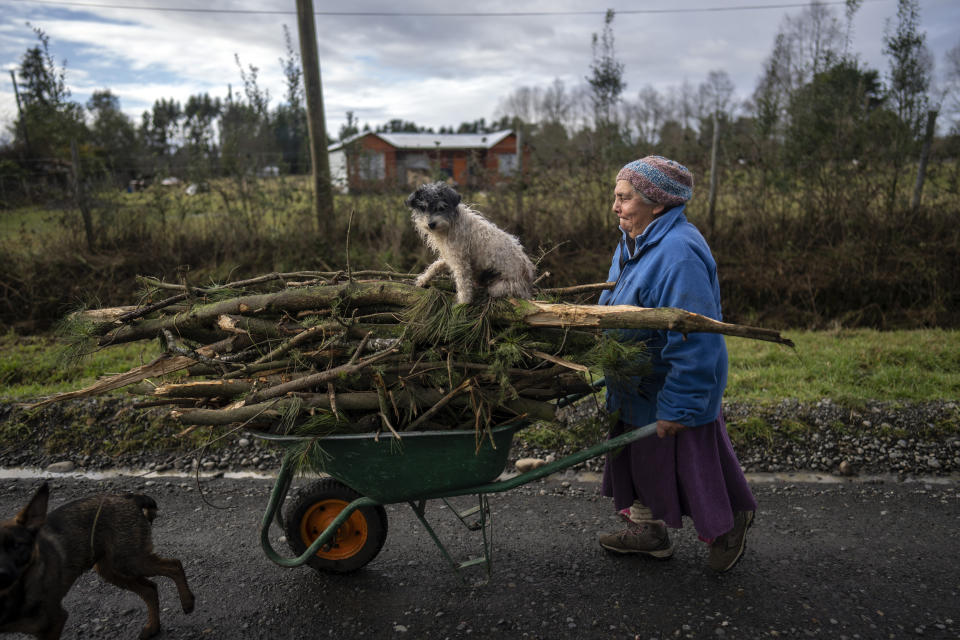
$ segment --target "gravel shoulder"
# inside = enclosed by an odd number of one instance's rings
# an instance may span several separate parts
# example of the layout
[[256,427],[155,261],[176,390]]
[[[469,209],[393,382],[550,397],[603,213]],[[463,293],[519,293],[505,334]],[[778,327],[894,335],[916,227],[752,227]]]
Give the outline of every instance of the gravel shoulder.
[[[845,476],[946,477],[960,477],[960,404],[950,401],[915,403],[866,402],[854,409],[825,399],[811,404],[788,399],[770,406],[733,402],[725,404],[724,411],[740,462],[747,473],[812,472]],[[165,409],[136,410],[130,401],[114,398],[90,398],[55,404],[30,413],[11,403],[0,403],[0,468],[37,468],[51,471],[129,469],[188,472],[198,470],[209,473],[245,471],[271,472],[279,467],[281,451],[241,430],[213,438],[202,430],[182,438],[183,428],[168,417]],[[511,450],[511,459],[558,457],[576,450],[572,445],[539,446],[520,435]],[[598,409],[592,401],[561,411],[561,426],[595,418]],[[603,461],[601,456],[576,466],[573,470],[600,471]]]

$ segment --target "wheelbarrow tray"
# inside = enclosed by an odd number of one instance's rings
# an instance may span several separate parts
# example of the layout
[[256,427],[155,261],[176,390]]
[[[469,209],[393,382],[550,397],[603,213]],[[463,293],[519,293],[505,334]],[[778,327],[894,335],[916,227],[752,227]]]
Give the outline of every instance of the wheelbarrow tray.
[[[527,472],[503,479],[496,479],[504,470],[514,434],[526,425],[525,420],[496,427],[480,441],[474,431],[441,431],[404,434],[399,441],[393,436],[362,434],[328,436],[319,440],[323,453],[318,461],[330,476],[350,488],[360,496],[345,506],[298,557],[283,558],[273,548],[269,538],[269,530],[290,487],[295,472],[291,457],[285,456],[261,524],[260,535],[261,545],[270,560],[281,566],[290,567],[301,566],[333,539],[340,526],[358,509],[392,503],[407,502],[455,570],[481,563],[490,568],[490,549],[483,517],[487,510],[485,494],[503,492],[624,446],[643,437],[656,433],[656,422],[635,429]],[[429,500],[476,493],[480,499],[481,527],[483,531],[485,549],[483,557],[456,564],[424,517],[424,505]],[[288,444],[310,437],[259,434],[261,438]]]
[[[489,431],[455,430],[404,432],[399,439],[388,433],[337,434],[317,439],[314,466],[361,494],[383,504],[394,503],[454,493],[460,490],[481,485],[497,478],[505,469],[514,434],[526,425],[526,421],[516,421],[493,428]],[[313,438],[301,436],[285,436],[269,435],[266,439],[288,445]]]

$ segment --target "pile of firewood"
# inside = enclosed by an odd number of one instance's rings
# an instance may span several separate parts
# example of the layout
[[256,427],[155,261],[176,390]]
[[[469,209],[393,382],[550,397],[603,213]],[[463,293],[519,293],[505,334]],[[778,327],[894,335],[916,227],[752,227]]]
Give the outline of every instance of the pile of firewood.
[[138,406],[169,406],[177,419],[187,426],[241,425],[255,431],[324,433],[381,431],[399,437],[403,431],[446,429],[484,429],[512,419],[552,419],[558,398],[591,393],[597,370],[633,376],[643,372],[643,346],[609,338],[605,329],[667,329],[684,332],[708,331],[790,344],[775,331],[717,322],[682,310],[559,303],[563,297],[601,289],[607,284],[538,291],[538,297],[554,300],[497,300],[458,306],[448,283],[427,289],[412,286],[413,274],[363,271],[272,274],[208,288],[143,279],[145,288],[139,305],[79,312],[70,317],[79,349],[102,348],[131,341],[160,339],[166,351],[152,362],[97,382],[94,386],[45,399],[34,406],[71,397],[93,395],[124,387],[138,395]]

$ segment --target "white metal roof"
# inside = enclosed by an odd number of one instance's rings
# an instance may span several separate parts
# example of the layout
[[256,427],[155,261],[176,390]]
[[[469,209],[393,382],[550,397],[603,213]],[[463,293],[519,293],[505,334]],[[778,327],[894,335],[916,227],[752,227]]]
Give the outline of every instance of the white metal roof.
[[488,149],[495,145],[511,134],[513,130],[502,130],[497,132],[482,134],[444,134],[422,133],[387,133],[365,132],[357,134],[341,142],[328,146],[328,151],[334,151],[353,141],[372,133],[397,149],[462,149],[466,148],[481,149]]

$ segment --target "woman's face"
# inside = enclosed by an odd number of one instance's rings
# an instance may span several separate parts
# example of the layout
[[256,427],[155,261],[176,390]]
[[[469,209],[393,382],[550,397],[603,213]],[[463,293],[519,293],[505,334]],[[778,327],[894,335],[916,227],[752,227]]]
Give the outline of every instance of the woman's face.
[[619,180],[616,184],[614,194],[615,198],[612,210],[617,215],[620,227],[633,239],[641,235],[646,228],[664,209],[663,205],[646,203],[628,180]]

